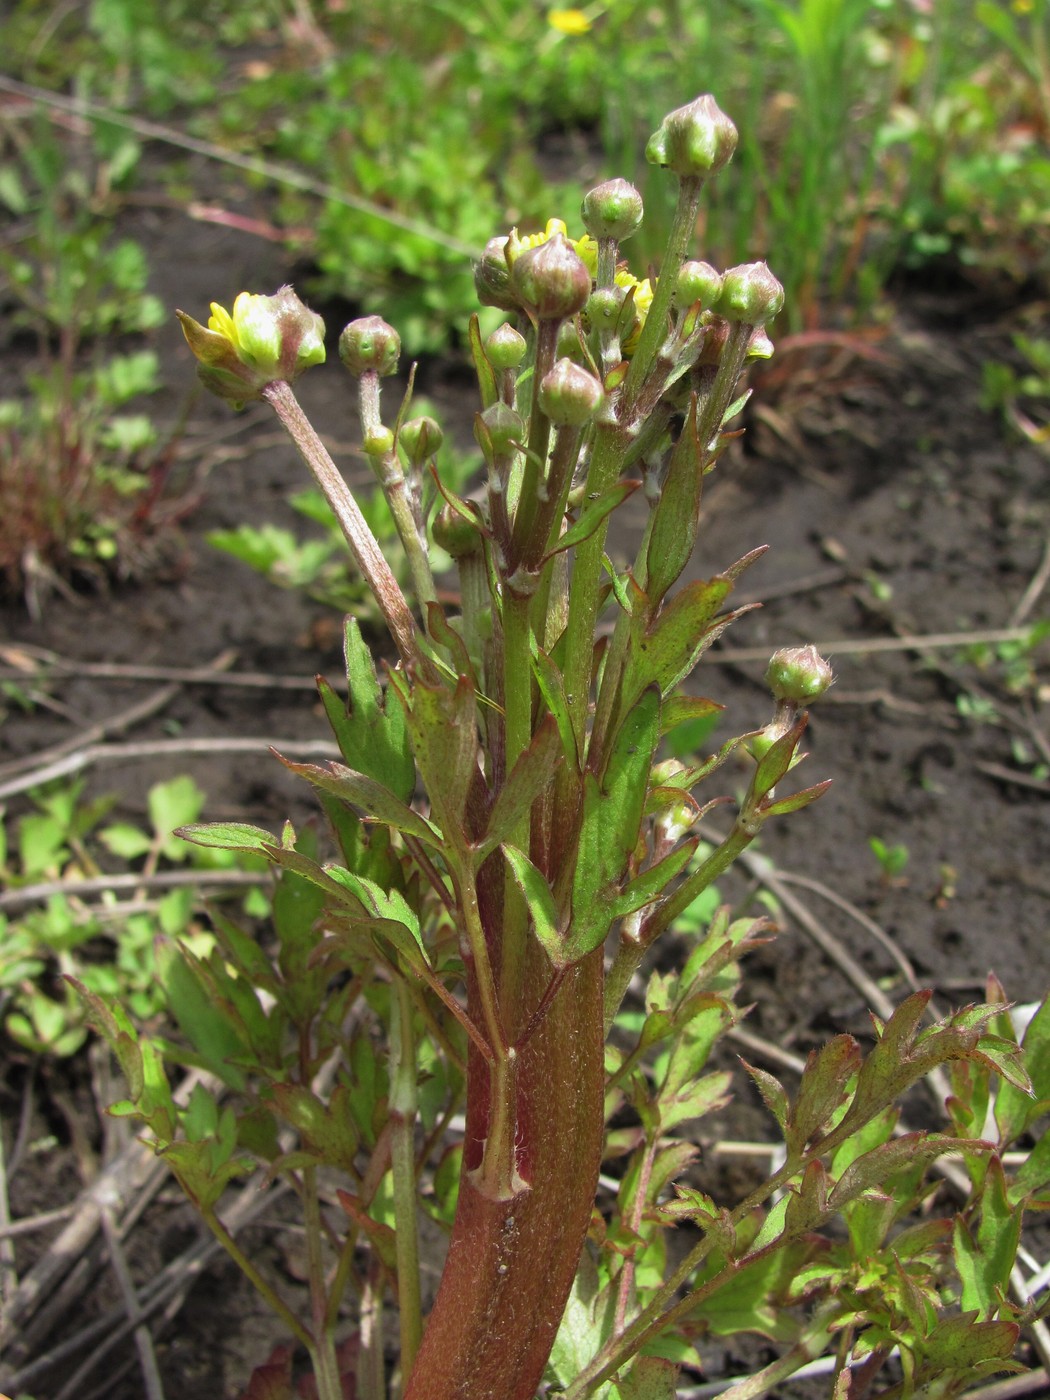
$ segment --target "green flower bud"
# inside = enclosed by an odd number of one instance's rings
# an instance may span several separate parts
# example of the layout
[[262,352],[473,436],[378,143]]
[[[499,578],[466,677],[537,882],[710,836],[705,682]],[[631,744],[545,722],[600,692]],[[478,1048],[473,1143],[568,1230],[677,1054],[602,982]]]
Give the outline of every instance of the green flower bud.
[[555,352],[556,358],[567,358],[578,363],[584,363],[587,358],[579,336],[577,332],[575,320],[562,322],[559,327]]
[[643,213],[642,196],[630,183],[620,177],[603,183],[591,190],[584,196],[581,211],[584,227],[595,239],[612,239],[623,241],[632,235],[641,224]]
[[588,299],[584,312],[586,322],[592,328],[601,331],[611,331],[616,328],[628,290],[620,286],[596,289]]
[[765,681],[775,699],[798,705],[810,703],[820,697],[833,682],[832,667],[819,654],[813,646],[809,646],[779,649],[772,657],[766,672]]
[[485,342],[485,351],[492,366],[497,372],[518,368],[525,355],[528,346],[525,339],[510,323],[504,323],[491,333]]
[[667,115],[646,146],[646,158],[649,162],[671,170],[681,177],[707,177],[715,174],[730,160],[736,148],[738,136],[734,123],[719,109],[712,95],[706,94]]
[[363,443],[363,449],[368,456],[383,456],[392,451],[394,446],[394,433],[388,428],[381,425],[366,434]]
[[474,269],[475,288],[481,305],[493,306],[504,311],[520,311],[521,306],[510,285],[510,268],[507,255],[509,240],[507,236],[491,238],[486,246],[481,259]]
[[432,536],[436,544],[445,550],[452,558],[457,559],[477,553],[482,549],[482,539],[479,525],[465,518],[457,509],[446,503],[435,517],[432,528]]
[[687,260],[680,268],[673,299],[673,304],[676,310],[684,310],[699,302],[704,309],[709,308],[716,303],[722,288],[723,275],[705,261]]
[[603,400],[603,391],[600,382],[589,372],[567,358],[558,360],[539,385],[539,404],[543,411],[555,426],[581,427],[591,419]]
[[721,293],[715,309],[729,321],[761,326],[774,319],[784,306],[784,288],[763,261],[735,266],[724,274]]
[[417,468],[433,457],[440,448],[443,441],[443,433],[441,427],[432,417],[424,415],[407,421],[402,424],[399,435],[399,440],[412,466]]
[[525,438],[525,428],[521,416],[500,400],[475,417],[475,437],[488,461],[492,458],[509,456]]
[[522,252],[515,261],[511,274],[511,286],[530,315],[537,321],[568,319],[581,310],[590,295],[592,284],[590,272],[568,240],[558,233],[543,242]]
[[293,382],[303,370],[325,360],[323,319],[305,307],[291,288],[286,286],[270,297],[242,292],[234,301],[232,312],[213,302],[207,328],[181,311],[176,312],[188,343],[199,363],[198,375],[210,390],[238,406],[259,398],[267,384],[277,381]]
[[351,373],[358,377],[369,371],[374,371],[384,378],[396,372],[401,346],[400,338],[397,331],[379,316],[373,315],[354,320],[345,327],[339,338],[339,354],[344,364]]

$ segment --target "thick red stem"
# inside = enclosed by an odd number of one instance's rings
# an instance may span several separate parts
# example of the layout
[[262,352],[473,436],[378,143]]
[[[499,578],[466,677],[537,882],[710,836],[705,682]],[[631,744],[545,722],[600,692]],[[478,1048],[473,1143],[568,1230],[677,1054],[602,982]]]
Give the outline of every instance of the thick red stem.
[[[517,1125],[518,1169],[530,1188],[507,1201],[482,1196],[470,1179],[479,1144],[471,1142],[472,1128],[487,1116],[488,1077],[483,1063],[473,1067],[468,1086],[468,1141],[457,1211],[446,1266],[404,1400],[532,1400],[541,1380],[578,1264],[593,1205],[603,1141],[603,962],[601,948],[568,972],[557,995],[521,1051]],[[527,983],[535,986],[549,974],[537,943],[530,950]]]

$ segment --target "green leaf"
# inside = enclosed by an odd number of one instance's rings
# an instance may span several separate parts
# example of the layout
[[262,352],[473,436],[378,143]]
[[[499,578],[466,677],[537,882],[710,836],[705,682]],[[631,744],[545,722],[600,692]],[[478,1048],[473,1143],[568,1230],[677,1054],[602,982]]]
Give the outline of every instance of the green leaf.
[[975,1236],[972,1240],[961,1221],[957,1222],[954,1242],[956,1263],[963,1285],[961,1305],[964,1309],[975,1309],[980,1320],[985,1320],[996,1314],[1008,1292],[1011,1271],[1014,1265],[1020,1234],[1022,1213],[1010,1202],[1000,1160],[996,1157],[990,1161],[981,1196],[981,1213]]
[[562,746],[557,723],[553,715],[548,714],[538,728],[529,745],[519,757],[498,795],[491,811],[483,840],[477,846],[475,858],[479,863],[517,827],[518,823],[530,813],[533,803],[547,788],[560,763]]
[[202,963],[166,938],[157,940],[156,951],[157,971],[173,1016],[205,1068],[232,1088],[242,1090],[246,1083],[244,1072],[233,1062],[247,1055],[248,1045],[234,1027],[229,1014],[218,1005],[213,989],[202,980]]
[[655,621],[648,626],[649,604],[644,595],[632,609],[631,643],[622,688],[622,704],[632,706],[648,685],[656,683],[662,695],[668,695],[692,670],[702,653],[743,609],[716,617],[717,611],[732,589],[732,582],[722,574],[708,581],[698,580],[686,586],[663,607]]
[[299,763],[282,757],[281,761],[291,771],[303,777],[324,791],[359,808],[368,816],[405,833],[416,837],[432,847],[441,848],[441,837],[429,821],[406,805],[388,788],[378,781],[362,772],[353,770],[333,761],[323,766],[307,763]]
[[415,787],[415,765],[409,743],[404,710],[395,687],[388,687],[385,696],[379,686],[372,657],[362,638],[356,619],[348,618],[344,635],[344,653],[349,696],[345,705],[323,678],[318,677],[318,686],[325,712],[347,766],[368,776],[390,789],[404,804],[409,802]]
[[961,1139],[945,1135],[914,1132],[895,1138],[856,1158],[842,1173],[834,1187],[830,1202],[832,1209],[839,1210],[866,1190],[881,1188],[895,1172],[925,1164],[948,1152],[992,1150],[992,1145],[978,1140]]
[[766,1106],[773,1115],[783,1132],[786,1128],[790,1108],[788,1096],[783,1086],[777,1078],[768,1072],[741,1060],[743,1066],[754,1082]]
[[98,838],[108,851],[123,860],[133,860],[144,855],[150,850],[152,843],[150,837],[143,831],[129,823],[113,823],[99,832]]
[[652,1356],[641,1356],[636,1359],[627,1375],[617,1381],[617,1391],[622,1400],[675,1400],[678,1367],[668,1360]]
[[646,556],[646,587],[653,611],[659,606],[668,590],[679,578],[692,553],[696,538],[704,463],[704,455],[697,428],[698,395],[690,395],[689,408],[668,465],[659,500],[653,512]]
[[1046,997],[1028,1023],[1022,1042],[1024,1065],[1030,1079],[1034,1099],[1021,1088],[1005,1080],[999,1085],[995,1101],[995,1118],[1000,1131],[1000,1147],[1004,1148],[1025,1130],[1030,1122],[1042,1111],[1040,1105],[1050,1101],[1050,997]]
[[205,795],[190,775],[180,775],[168,781],[155,784],[150,788],[148,795],[148,809],[154,833],[158,837],[167,838],[175,829],[195,822],[199,816],[205,801]]
[[557,554],[582,543],[593,535],[605,519],[626,499],[637,489],[640,483],[633,480],[625,480],[616,483],[587,504],[574,524],[567,529],[558,539],[556,546],[545,555],[542,562],[546,562]]
[[861,1053],[857,1042],[849,1035],[839,1035],[819,1049],[810,1052],[794,1105],[789,1116],[786,1140],[790,1153],[800,1152],[808,1142],[822,1132],[846,1097],[848,1082],[860,1065]]
[[567,966],[570,960],[566,958],[563,935],[559,927],[558,912],[547,880],[522,851],[505,844],[502,848],[515,880],[521,889],[526,901],[536,935],[552,963],[556,967]]
[[221,823],[192,824],[180,828],[174,833],[200,847],[210,847],[238,851],[252,852],[268,855],[277,843],[273,833],[249,824],[233,822]]

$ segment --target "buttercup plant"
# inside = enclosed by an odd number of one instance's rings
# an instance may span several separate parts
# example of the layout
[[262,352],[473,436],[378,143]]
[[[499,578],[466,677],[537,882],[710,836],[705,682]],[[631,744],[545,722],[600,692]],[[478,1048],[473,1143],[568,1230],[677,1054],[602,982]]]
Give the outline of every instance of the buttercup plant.
[[[877,1369],[897,1342],[909,1376],[957,1379],[1008,1366],[1018,1324],[999,1319],[1003,1255],[983,1217],[972,1242],[965,1361],[939,1329],[943,1234],[887,1243],[934,1156],[960,1149],[983,1179],[993,1144],[973,1139],[980,1076],[1012,1088],[1010,1136],[1025,1131],[1027,1078],[1000,1005],[970,1009],[920,1032],[927,996],[913,995],[884,1026],[868,1059],[847,1035],[811,1055],[794,1101],[769,1073],[751,1071],[785,1138],[783,1164],[745,1200],[726,1208],[679,1180],[697,1152],[676,1130],[726,1101],[727,1074],[704,1072],[714,1040],[735,1022],[736,961],[767,925],[719,910],[677,974],[651,974],[642,1014],[623,1001],[650,948],[706,894],[769,820],[807,808],[827,785],[782,789],[831,670],[812,648],[784,649],[770,662],[771,722],[688,764],[661,757],[663,735],[718,708],[683,689],[702,655],[740,611],[728,605],[736,581],[762,550],[677,588],[696,541],[702,484],[729,442],[747,359],[773,351],[765,329],[783,306],[781,285],[762,262],[719,271],[690,257],[702,188],[733,155],[737,131],[707,96],[667,116],[646,152],[678,181],[678,205],[658,277],[642,283],[620,264],[620,247],[643,218],[638,192],[616,179],[587,194],[579,238],[556,220],[542,234],[492,239],[477,269],[478,296],[509,319],[485,339],[475,316],[469,338],[482,403],[473,428],[487,468],[483,491],[464,499],[440,481],[441,510],[425,518],[421,486],[440,432],[433,420],[409,418],[411,385],[392,424],[381,413],[381,383],[398,365],[398,333],[377,316],[350,323],[338,351],[358,385],[364,449],[389,502],[413,582],[409,601],[291,388],[291,379],[324,356],[318,319],[286,288],[269,298],[244,295],[204,326],[179,313],[205,383],[228,400],[269,402],[329,501],[391,635],[383,686],[356,621],[346,624],[347,703],[318,681],[343,761],[286,765],[318,787],[340,854],[322,863],[313,834],[228,823],[183,829],[197,843],[263,853],[281,873],[274,901],[276,956],[222,920],[214,955],[172,961],[169,993],[193,1056],[242,1098],[237,1112],[200,1085],[186,1110],[175,1106],[156,1052],[117,1007],[91,997],[91,1015],[119,1053],[132,1092],[115,1111],[138,1115],[207,1221],[309,1353],[320,1400],[337,1400],[350,1363],[360,1398],[386,1396],[382,1296],[390,1283],[400,1308],[400,1358],[394,1377],[407,1400],[530,1400],[545,1381],[574,1400],[595,1394],[668,1400],[697,1330],[753,1326],[789,1344],[779,1370],[735,1392],[755,1396],[828,1345]],[[312,1313],[301,1321],[223,1227],[218,1202],[231,1180],[258,1165],[289,1180],[303,1202]],[[943,1060],[959,1061],[957,1135],[893,1137],[895,1099]],[[701,846],[696,822],[728,796],[693,796],[734,754],[751,769],[727,835]],[[424,1326],[416,1222],[421,1207],[451,1227],[441,1284]],[[634,565],[620,574],[604,552],[610,517],[639,490],[649,509]],[[433,538],[457,560],[461,590],[455,610],[438,600],[427,552]],[[597,1216],[594,1199],[603,1155],[628,1159],[616,1203]],[[336,1323],[350,1291],[360,1302],[353,1363],[336,1351]],[[664,1232],[687,1220],[698,1238],[675,1268],[666,1265]],[[833,1213],[847,1217],[851,1243],[825,1246],[816,1232]],[[349,1224],[339,1229],[322,1206],[333,1178]],[[462,1095],[462,1153],[441,1157]],[[271,1383],[293,1392],[285,1354],[267,1369]],[[375,1053],[377,1027],[389,1037],[386,1061]]]

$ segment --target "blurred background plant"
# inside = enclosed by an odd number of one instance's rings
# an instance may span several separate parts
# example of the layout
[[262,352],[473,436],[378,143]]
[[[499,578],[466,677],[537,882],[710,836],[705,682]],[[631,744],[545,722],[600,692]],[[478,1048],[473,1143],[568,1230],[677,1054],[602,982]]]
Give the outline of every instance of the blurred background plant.
[[[736,114],[745,137],[701,231],[705,254],[720,264],[777,250],[793,330],[872,312],[893,273],[942,261],[1003,282],[1045,277],[1050,266],[1050,160],[1047,156],[1050,78],[1048,0],[942,0],[745,0],[730,11],[710,0],[687,6],[598,0],[580,9],[517,6],[503,0],[462,7],[435,0],[346,6],[268,3],[169,4],[144,14],[134,0],[100,0],[74,11],[22,0],[9,23],[11,72],[53,92],[72,89],[110,114],[91,123],[96,145],[117,165],[116,194],[132,179],[141,143],[119,124],[128,114],[166,119],[173,139],[214,143],[214,154],[251,166],[257,191],[270,191],[266,215],[314,276],[302,285],[315,302],[337,296],[394,320],[410,353],[441,348],[472,306],[469,251],[479,251],[495,227],[540,228],[555,207],[571,219],[585,185],[614,167],[640,185],[652,225],[636,248],[639,273],[663,245],[667,193],[639,158],[646,136],[664,111],[708,86]],[[189,204],[187,168],[171,170],[172,191]]]
[[158,361],[140,338],[163,319],[161,303],[147,292],[148,260],[137,242],[115,236],[109,208],[116,190],[129,179],[137,160],[138,146],[119,131],[95,131],[93,140],[63,138],[42,113],[27,112],[0,127],[0,202],[17,221],[0,249],[0,282],[7,305],[6,328],[17,349],[28,349],[28,364],[0,402],[0,582],[12,591],[23,590],[31,612],[37,612],[45,592],[74,575],[133,574],[143,566],[160,519],[165,464],[155,425],[139,403],[158,388]]
[[[153,785],[148,792],[145,826],[126,820],[105,821],[116,801],[115,796],[85,797],[83,780],[53,784],[32,793],[32,811],[0,827],[0,1005],[5,1033],[25,1051],[66,1058],[79,1050],[87,1035],[82,1006],[62,977],[73,975],[96,992],[120,997],[141,1024],[166,1007],[167,996],[156,958],[156,938],[180,941],[204,957],[215,943],[199,915],[205,872],[257,872],[265,868],[256,857],[194,847],[172,834],[175,828],[200,816],[206,796],[190,776],[180,775]],[[260,917],[268,912],[264,876],[241,897],[246,914]]]
[[[172,524],[186,508],[169,490],[173,453],[149,408],[159,373],[147,337],[161,320],[144,248],[118,231],[128,202],[157,202],[198,217],[243,224],[284,243],[306,296],[389,316],[412,355],[445,348],[473,306],[471,260],[496,228],[541,228],[553,210],[573,219],[583,187],[615,167],[637,183],[647,202],[646,232],[636,241],[636,272],[645,272],[667,234],[667,190],[639,155],[661,113],[707,86],[737,115],[744,139],[697,232],[703,252],[720,265],[775,252],[791,331],[840,328],[877,318],[893,277],[941,265],[1004,290],[1050,273],[1050,8],[1047,1],[745,0],[730,11],[708,0],[689,6],[596,0],[582,9],[522,7],[500,0],[460,7],[438,0],[345,6],[267,1],[247,9],[229,0],[141,8],[135,0],[95,0],[81,8],[18,0],[6,24],[0,84],[0,202],[12,220],[0,242],[0,298],[8,343],[21,357],[0,398],[0,584],[38,613],[48,591],[74,581],[132,577],[163,558]],[[268,574],[344,608],[357,595],[324,543],[268,526],[220,543]],[[1046,380],[1040,340],[1018,342],[1031,372],[989,369],[987,401],[1036,437],[1044,426],[1023,404]],[[214,158],[213,173],[178,156],[179,147]]]

